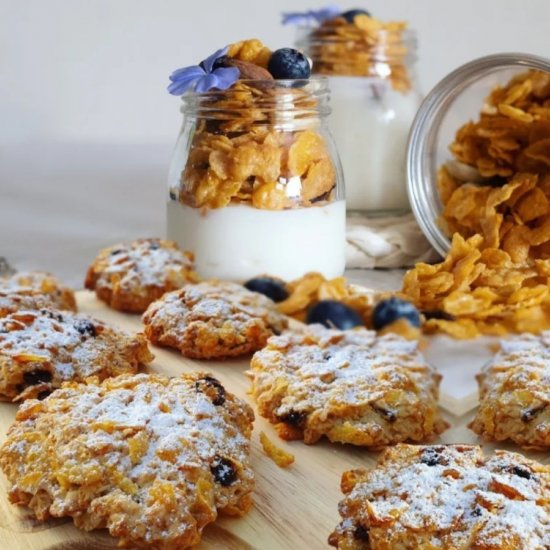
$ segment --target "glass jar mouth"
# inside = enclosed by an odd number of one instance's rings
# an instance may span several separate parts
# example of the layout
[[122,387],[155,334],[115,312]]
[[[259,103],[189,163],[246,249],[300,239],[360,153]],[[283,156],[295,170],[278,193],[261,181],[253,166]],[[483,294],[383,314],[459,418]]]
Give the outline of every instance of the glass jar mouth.
[[[436,184],[438,171],[440,167],[438,156],[439,133],[446,114],[461,94],[483,78],[508,69],[550,71],[550,59],[530,54],[512,52],[488,55],[469,62],[457,68],[441,80],[426,96],[417,113],[410,130],[407,147],[407,189],[412,211],[423,232],[434,248],[443,256],[450,250],[450,240],[438,223],[443,207]],[[478,113],[481,111],[485,97],[479,97]],[[460,120],[455,131],[468,120]],[[446,150],[450,143],[444,143]]]
[[[328,80],[326,76],[313,75],[306,79],[239,79],[237,82],[245,85],[262,89],[275,89],[314,88],[307,91],[320,93],[329,91],[328,86]],[[180,98],[184,101],[188,98],[201,98],[216,97],[221,94],[233,92],[232,87],[225,90],[213,89],[203,92],[189,91],[184,93]]]
[[307,120],[323,118],[330,114],[329,99],[330,94],[327,77],[313,76],[307,79],[242,79],[226,90],[213,89],[205,92],[188,92],[181,96],[182,102],[181,112],[185,115],[210,119],[247,118],[261,124],[271,124],[274,116],[278,121]]

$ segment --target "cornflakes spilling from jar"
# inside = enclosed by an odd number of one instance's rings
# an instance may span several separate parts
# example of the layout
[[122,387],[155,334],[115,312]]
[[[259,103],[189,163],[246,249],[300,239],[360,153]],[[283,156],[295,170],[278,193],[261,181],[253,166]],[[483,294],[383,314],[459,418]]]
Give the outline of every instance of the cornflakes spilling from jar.
[[403,295],[424,312],[426,319],[422,329],[427,333],[442,332],[458,338],[473,338],[481,334],[502,335],[511,332],[538,333],[550,327],[550,74],[531,70],[513,77],[506,85],[495,88],[487,98],[477,121],[467,123],[459,129],[450,150],[454,158],[441,167],[438,174],[439,195],[444,208],[439,221],[446,234],[452,237],[451,248],[443,262],[437,265],[417,264],[404,278]]

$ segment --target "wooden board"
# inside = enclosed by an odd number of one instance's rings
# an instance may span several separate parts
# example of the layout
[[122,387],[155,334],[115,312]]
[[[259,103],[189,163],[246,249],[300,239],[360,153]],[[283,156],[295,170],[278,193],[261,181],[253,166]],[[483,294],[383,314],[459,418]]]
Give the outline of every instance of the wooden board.
[[[199,550],[295,550],[328,548],[327,537],[339,520],[337,505],[342,497],[339,487],[340,477],[344,470],[372,465],[376,460],[376,454],[359,448],[322,442],[309,447],[299,441],[287,443],[278,439],[271,425],[258,416],[252,438],[252,460],[256,475],[256,489],[253,509],[243,518],[219,518],[216,523],[206,528]],[[0,474],[0,550],[102,550],[116,547],[116,543],[106,531],[89,533],[82,532],[73,526],[71,520],[60,520],[38,523],[27,510],[11,505],[6,496],[8,484],[4,476]],[[230,391],[249,401],[246,392],[250,384],[244,373],[248,367],[248,360],[216,361],[195,361],[183,358],[177,353],[161,348],[152,348],[156,359],[149,369],[168,375],[176,375],[187,370],[207,370],[213,372]],[[474,414],[471,396],[463,403],[448,395],[445,417],[452,425],[442,436],[441,441],[447,443],[475,443],[478,439],[465,427]],[[139,330],[141,325],[139,316],[125,315],[112,311],[96,300],[93,294],[84,291],[78,294],[79,307],[81,311],[131,331]],[[282,447],[296,455],[296,462],[289,469],[280,469],[262,453],[258,438],[261,429]],[[16,411],[16,405],[0,403],[0,429],[2,442]],[[548,455],[532,454],[535,459],[549,462]],[[493,450],[493,446],[485,445],[487,451]],[[482,345],[469,342],[468,347]]]

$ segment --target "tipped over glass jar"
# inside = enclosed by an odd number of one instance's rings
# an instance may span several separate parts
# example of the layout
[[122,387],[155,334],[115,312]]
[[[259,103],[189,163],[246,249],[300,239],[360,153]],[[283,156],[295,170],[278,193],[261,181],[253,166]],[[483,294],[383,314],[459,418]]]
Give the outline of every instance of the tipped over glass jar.
[[450,250],[452,234],[457,233],[466,238],[478,234],[482,236],[484,248],[499,249],[506,253],[515,265],[550,257],[550,59],[522,53],[501,53],[474,60],[456,69],[435,86],[425,99],[412,126],[408,151],[408,190],[414,214],[425,235],[440,254],[444,255]]
[[345,267],[345,205],[340,163],[327,123],[329,95],[326,78],[313,78],[301,80],[239,80],[227,90],[191,91],[182,96],[184,120],[169,173],[169,198],[167,210],[167,234],[184,249],[195,252],[196,270],[202,277],[242,281],[263,273],[289,280],[299,277],[309,271],[319,271],[329,278],[341,275]]
[[341,157],[346,185],[347,207],[349,211],[365,212],[369,214],[393,214],[410,210],[406,187],[406,149],[408,132],[421,101],[421,95],[417,90],[414,69],[416,58],[416,35],[401,22],[384,23],[360,10],[353,10],[326,19],[316,26],[298,27],[297,47],[302,49],[312,59],[312,73],[327,76],[331,92],[332,115],[330,126]]

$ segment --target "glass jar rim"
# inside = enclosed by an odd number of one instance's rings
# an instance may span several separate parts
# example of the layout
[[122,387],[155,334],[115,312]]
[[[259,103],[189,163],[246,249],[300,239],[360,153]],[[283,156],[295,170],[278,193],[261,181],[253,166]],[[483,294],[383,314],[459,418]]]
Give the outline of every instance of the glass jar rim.
[[525,53],[511,52],[487,55],[463,64],[439,81],[425,97],[413,121],[409,134],[407,149],[407,191],[412,211],[423,233],[438,253],[444,256],[450,248],[450,240],[439,225],[438,220],[442,208],[435,182],[432,165],[434,140],[446,110],[461,93],[482,77],[507,68],[514,68],[550,72],[550,59],[544,57]]
[[[239,79],[237,82],[246,84],[252,86],[264,86],[269,85],[274,88],[288,89],[297,88],[304,88],[311,84],[317,85],[319,92],[329,91],[328,78],[324,76],[313,75],[306,79]],[[198,92],[190,90],[181,95],[181,99],[184,101],[189,98],[206,98],[215,96],[227,92],[231,93],[232,89],[231,87],[224,90],[214,88],[204,92]]]

